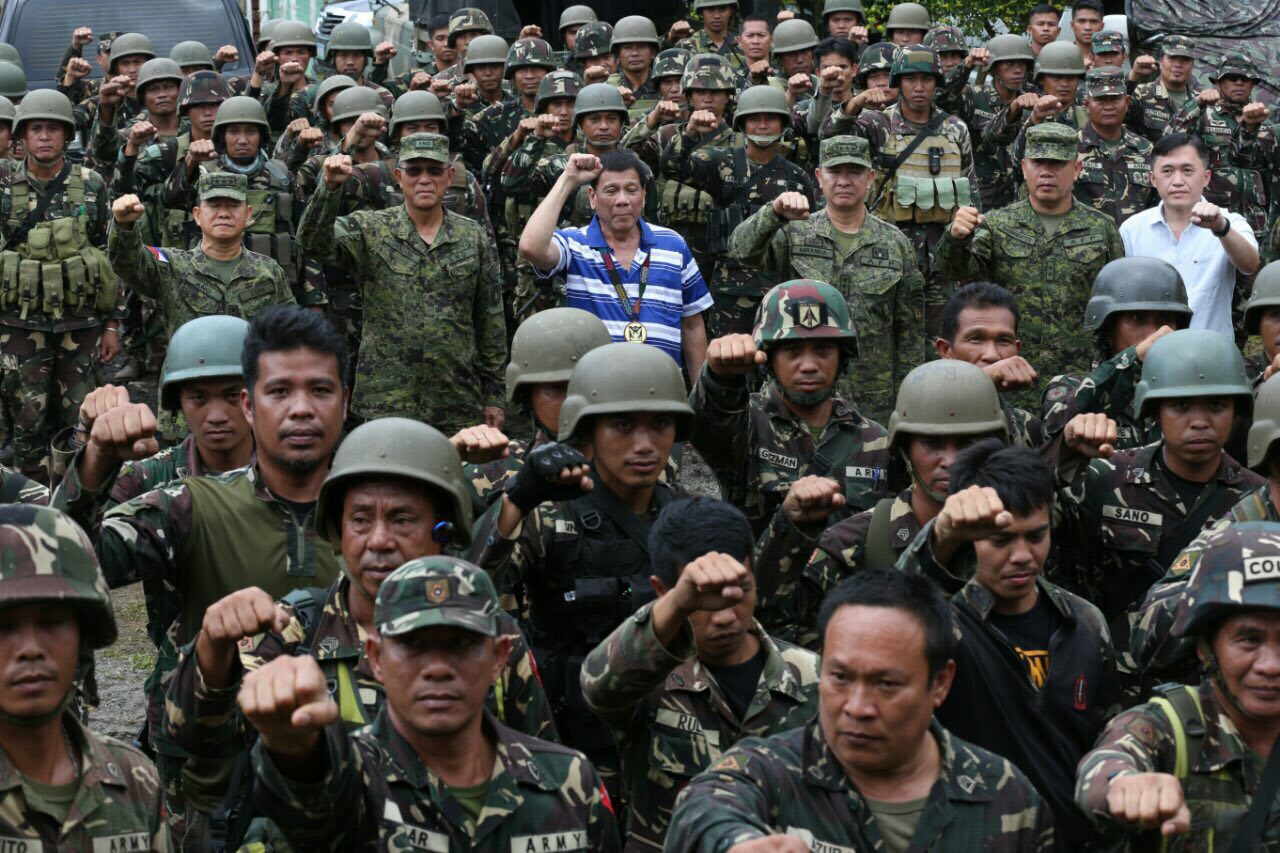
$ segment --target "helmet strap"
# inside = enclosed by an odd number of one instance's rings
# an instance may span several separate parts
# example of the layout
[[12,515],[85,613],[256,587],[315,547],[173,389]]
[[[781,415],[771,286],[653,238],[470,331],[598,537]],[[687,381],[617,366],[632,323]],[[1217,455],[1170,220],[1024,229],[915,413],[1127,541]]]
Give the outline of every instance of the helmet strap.
[[904,463],[912,481],[914,487],[918,488],[928,497],[940,506],[946,503],[947,496],[926,484],[920,477],[910,460],[905,448],[899,447],[899,453]]
[[760,147],[765,148],[769,147],[780,141],[783,137],[783,133],[769,135],[751,134],[747,134],[747,139],[751,142]]
[[809,392],[799,392],[788,389],[780,382],[775,377],[775,381],[783,397],[796,405],[808,407],[819,405],[831,397],[835,391],[835,382],[830,383],[825,389]]
[[1242,715],[1249,716],[1240,703],[1237,697],[1229,690],[1209,641],[1201,634],[1196,637],[1196,646],[1201,660],[1204,673],[1209,676],[1229,705]]

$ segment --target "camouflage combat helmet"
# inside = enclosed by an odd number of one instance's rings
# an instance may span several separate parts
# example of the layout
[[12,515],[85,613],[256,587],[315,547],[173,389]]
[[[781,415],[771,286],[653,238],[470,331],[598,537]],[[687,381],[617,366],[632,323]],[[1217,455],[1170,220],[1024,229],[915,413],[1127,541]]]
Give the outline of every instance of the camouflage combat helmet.
[[243,376],[241,356],[249,326],[246,320],[224,315],[206,315],[186,322],[174,332],[168,345],[160,379],[160,401],[163,409],[174,410],[180,409],[179,386],[184,382],[204,378]]
[[210,70],[215,70],[215,65],[212,54],[207,46],[201,42],[193,40],[178,42],[171,50],[169,58],[178,64],[181,68],[198,67]]
[[40,506],[11,504],[0,506],[0,550],[5,555],[0,564],[0,607],[42,603],[64,604],[74,609],[79,617],[82,647],[98,649],[110,646],[117,639],[117,626],[109,593],[92,544],[81,528],[66,515],[55,509]]
[[387,113],[385,105],[378,93],[368,87],[356,86],[342,90],[335,98],[330,121],[334,126],[344,121],[357,119],[365,113],[374,112],[386,119]]
[[465,7],[457,10],[450,15],[447,34],[447,42],[450,47],[456,46],[456,38],[458,34],[466,32],[476,32],[486,34],[494,34],[494,28],[487,14],[482,10],[472,7]]
[[360,52],[373,57],[373,44],[369,29],[361,24],[348,20],[334,27],[330,35],[325,54],[330,55],[338,51],[345,51]]
[[1078,47],[1073,43],[1065,41],[1055,41],[1043,47],[1035,63],[1033,76],[1037,79],[1043,74],[1084,77],[1086,73],[1083,55]]
[[836,341],[848,357],[856,357],[858,351],[857,338],[846,299],[836,288],[824,282],[807,279],[797,279],[774,286],[762,299],[753,332],[756,348],[766,351],[785,342],[819,339]]
[[927,31],[932,29],[933,25],[928,11],[924,5],[909,2],[896,4],[891,10],[884,26],[884,30],[887,35],[896,29],[902,29]]
[[[559,67],[551,47],[545,40],[538,38],[523,38],[513,43],[505,56],[506,74],[510,78],[519,68],[538,67],[545,68],[549,71],[554,71]],[[468,61],[477,43],[485,37],[481,36],[472,42],[468,50]]]
[[686,65],[682,79],[682,89],[686,91],[696,90],[737,91],[736,75],[727,61],[718,54],[701,54],[691,57]]
[[391,140],[396,140],[398,127],[405,122],[414,121],[438,121],[441,127],[445,127],[446,121],[441,101],[435,94],[421,89],[407,92],[396,99],[393,105],[388,135]]
[[1233,396],[1242,398],[1236,411],[1248,411],[1253,404],[1252,386],[1246,374],[1241,354],[1230,339],[1220,333],[1206,329],[1181,329],[1158,339],[1150,348],[1143,362],[1141,377],[1134,394],[1134,408],[1140,417],[1152,416],[1153,404],[1163,399],[1210,396]]
[[260,25],[258,39],[256,43],[256,47],[259,52],[266,50],[271,43],[274,33],[278,26],[282,23],[283,19],[273,18],[263,21]]
[[615,51],[619,45],[630,43],[646,43],[658,48],[660,43],[655,25],[650,18],[638,15],[632,15],[621,18],[614,27],[611,42],[611,50]]
[[314,112],[323,120],[323,108],[326,98],[359,85],[354,78],[346,75],[336,74],[328,77],[318,85],[314,101]]
[[11,44],[0,42],[0,61],[4,61],[9,62],[21,68],[24,67],[23,61],[20,52]]
[[1011,439],[995,384],[979,366],[956,359],[940,359],[919,365],[906,376],[899,387],[894,408],[888,424],[890,447],[895,446],[899,436],[905,434],[930,436],[1000,434],[1007,444]]
[[273,31],[270,46],[274,52],[284,47],[308,47],[314,54],[317,44],[314,34],[309,26],[301,21],[289,20],[281,20]]
[[816,32],[808,21],[798,18],[793,18],[781,22],[774,28],[772,43],[772,50],[775,55],[803,50],[809,50],[817,46],[818,42]]
[[476,37],[468,46],[467,52],[463,65],[464,70],[476,65],[488,64],[505,66],[510,54],[515,55],[515,46],[508,46],[506,40],[499,36],[490,34],[485,34]]
[[1167,262],[1155,257],[1121,257],[1109,262],[1098,272],[1086,308],[1083,326],[1085,331],[1096,332],[1103,330],[1107,320],[1114,313],[1130,311],[1147,311],[1170,312],[1178,315],[1178,328],[1187,328],[1192,314],[1183,280],[1177,269]]
[[826,0],[822,8],[822,19],[824,23],[830,15],[839,12],[849,12],[857,14],[862,22],[865,24],[866,16],[861,0]]
[[616,112],[625,126],[629,116],[627,108],[617,87],[606,83],[594,83],[582,87],[575,99],[574,118],[575,127],[583,116],[593,113],[604,112]]
[[1266,520],[1217,525],[1203,534],[1197,545],[1194,563],[1171,630],[1174,637],[1193,637],[1217,626],[1223,617],[1253,609],[1280,610],[1280,524]]
[[559,19],[558,30],[562,32],[572,26],[581,26],[598,20],[595,10],[585,5],[576,5],[565,8],[562,12]]
[[612,339],[604,323],[595,315],[582,309],[563,307],[549,309],[532,315],[516,329],[510,348],[511,358],[506,370],[507,401],[516,402],[520,387],[536,384],[567,382],[581,357],[593,349],[611,343]]
[[10,62],[0,61],[0,94],[7,98],[21,100],[29,94],[29,89],[27,85],[25,74],[22,68]]
[[937,51],[932,48],[921,45],[911,45],[899,49],[896,53],[890,72],[890,87],[897,87],[901,76],[916,74],[925,74],[932,75],[941,84],[943,77],[940,62]]
[[263,147],[269,138],[270,128],[263,105],[257,99],[246,96],[237,96],[228,99],[219,106],[212,129],[211,134],[216,143],[220,141],[220,131],[232,124],[255,124],[261,129]]
[[676,419],[676,441],[683,441],[691,434],[694,414],[688,403],[683,377],[674,360],[657,347],[635,343],[610,343],[591,350],[582,356],[572,374],[560,414],[558,440],[565,442],[577,437],[585,419],[598,415],[638,412],[670,413]]
[[224,77],[215,71],[201,70],[189,75],[183,82],[179,93],[178,104],[178,112],[184,116],[189,107],[202,104],[220,104],[233,96]]
[[165,79],[181,86],[185,79],[182,69],[174,60],[167,58],[153,58],[144,63],[138,73],[136,84],[136,96],[139,101],[143,100],[145,89],[151,84]]
[[700,9],[721,6],[729,5],[738,6],[738,0],[694,0],[692,7],[695,11]]
[[571,71],[561,70],[548,73],[539,83],[535,106],[535,113],[541,113],[545,104],[558,99],[576,99],[582,87],[580,76]]
[[1273,444],[1280,436],[1280,377],[1274,376],[1259,386],[1255,395],[1253,417],[1247,437],[1247,465],[1262,474],[1270,473],[1263,470]]
[[[353,479],[396,477],[416,481],[443,491],[449,500],[452,519],[451,529],[437,525],[437,541],[451,541],[458,547],[469,545],[473,512],[468,482],[459,453],[446,437],[436,429],[419,421],[400,417],[388,417],[371,420],[354,429],[338,447],[328,474],[320,490],[317,507],[317,530],[329,540],[336,553],[341,549],[341,516],[345,490]],[[436,516],[443,515],[441,508],[436,507]]]
[[1261,320],[1268,308],[1280,308],[1280,261],[1274,261],[1264,266],[1256,276],[1252,291],[1244,310],[1244,324],[1246,332],[1250,335],[1258,334]]
[[739,98],[733,121],[734,130],[740,129],[743,118],[748,115],[765,113],[776,114],[788,118],[791,114],[785,93],[781,90],[772,86],[763,84],[750,87],[743,91]]
[[951,25],[936,26],[929,30],[924,37],[923,44],[934,49],[940,54],[958,52],[967,53],[968,49],[965,42],[965,36],[961,28]]
[[875,71],[891,71],[898,47],[890,42],[878,42],[865,48],[860,55],[855,77],[858,87],[866,88],[868,76]]
[[145,56],[153,59],[156,55],[150,39],[139,33],[125,33],[116,38],[112,43],[108,67],[109,74],[116,74],[116,63],[121,59],[127,56]]
[[613,29],[609,23],[597,21],[586,24],[578,31],[574,53],[574,57],[579,60],[583,60],[610,54]]
[[659,53],[655,60],[652,72],[652,78],[656,81],[664,78],[676,76],[683,78],[692,55],[690,51],[680,48],[669,48]]
[[1263,78],[1256,66],[1250,58],[1242,53],[1224,55],[1213,72],[1209,75],[1209,79],[1216,83],[1222,78],[1228,76],[1239,76],[1257,82],[1261,82]]
[[374,622],[381,637],[398,637],[424,629],[438,627],[458,628],[491,637],[498,636],[499,597],[489,573],[473,564],[455,557],[436,555],[410,560],[391,573],[380,586],[375,603]]
[[[59,91],[48,89],[40,89],[23,98],[17,109],[13,129],[13,136],[21,138],[23,121],[39,119],[59,121],[68,126],[68,135],[74,134],[76,128],[73,110],[70,100]],[[0,93],[8,97],[1,89]]]
[[989,67],[994,66],[996,62],[1007,61],[1023,61],[1033,66],[1037,59],[1027,39],[1020,35],[1006,33],[996,36],[987,41],[985,47],[990,54]]
[[6,97],[0,96],[0,123],[6,123],[11,127],[16,115],[16,108],[12,101]]

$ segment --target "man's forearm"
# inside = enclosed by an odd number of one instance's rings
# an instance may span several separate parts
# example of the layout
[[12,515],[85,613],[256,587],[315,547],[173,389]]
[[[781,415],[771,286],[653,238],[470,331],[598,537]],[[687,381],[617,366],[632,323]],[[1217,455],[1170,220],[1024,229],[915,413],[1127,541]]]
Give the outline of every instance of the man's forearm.
[[560,260],[559,250],[552,241],[557,226],[560,212],[578,186],[564,172],[557,180],[548,194],[537,207],[527,223],[519,241],[519,254],[538,270],[544,271],[553,268]]
[[1259,253],[1257,247],[1241,233],[1229,225],[1227,234],[1220,238],[1220,243],[1234,267],[1241,272],[1247,275],[1251,275],[1257,272],[1261,265]]

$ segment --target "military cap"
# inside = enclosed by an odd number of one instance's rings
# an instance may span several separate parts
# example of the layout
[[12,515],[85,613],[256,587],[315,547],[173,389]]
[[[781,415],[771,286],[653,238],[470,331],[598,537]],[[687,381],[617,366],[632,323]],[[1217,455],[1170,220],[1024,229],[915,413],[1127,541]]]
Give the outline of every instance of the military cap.
[[1256,82],[1262,81],[1262,76],[1252,61],[1246,56],[1242,54],[1224,56],[1220,61],[1214,74],[1209,79],[1216,83],[1224,77],[1231,76],[1240,76]]
[[123,31],[109,31],[100,35],[97,49],[99,54],[106,55],[110,53],[112,45],[115,39],[122,35]]
[[1195,55],[1192,48],[1192,41],[1188,36],[1174,34],[1165,36],[1160,43],[1159,51],[1162,56],[1190,58],[1194,59]]
[[1026,142],[1024,158],[1032,160],[1041,159],[1067,161],[1076,159],[1078,152],[1077,146],[1078,142],[1077,132],[1067,125],[1056,122],[1047,122],[1030,127],[1026,132]]
[[1113,67],[1096,67],[1088,71],[1085,82],[1085,93],[1087,97],[1098,98],[1127,95],[1124,75],[1121,69]]
[[217,198],[227,198],[242,202],[247,201],[247,179],[245,175],[229,172],[207,172],[201,176],[198,182],[198,194],[201,201]]
[[1120,32],[1113,30],[1101,30],[1093,35],[1091,42],[1092,53],[1122,53],[1126,51],[1124,36]]
[[444,556],[431,556],[411,560],[392,572],[380,586],[375,605],[375,624],[382,637],[398,637],[424,628],[444,626],[460,628],[488,636],[497,636],[498,595],[489,575],[477,566],[457,558]]
[[447,138],[439,134],[429,133],[416,133],[405,137],[400,141],[399,164],[403,164],[409,161],[417,159],[427,159],[446,164],[451,163]]
[[872,168],[869,143],[865,137],[849,135],[829,136],[821,141],[819,167],[826,168],[849,164]]

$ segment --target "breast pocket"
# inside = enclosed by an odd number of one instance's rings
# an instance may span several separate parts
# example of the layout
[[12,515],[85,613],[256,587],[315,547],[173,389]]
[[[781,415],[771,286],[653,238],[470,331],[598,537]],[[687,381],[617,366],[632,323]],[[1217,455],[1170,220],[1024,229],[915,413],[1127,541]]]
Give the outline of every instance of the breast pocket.
[[1035,249],[1035,244],[1020,232],[1015,232],[1003,229],[995,229],[993,233],[995,238],[994,243],[997,251],[1002,255],[1015,261],[1021,262],[1031,257]]
[[826,281],[830,276],[837,263],[833,249],[823,246],[792,247],[791,254],[791,264],[796,278],[812,279]]
[[718,733],[675,732],[662,727],[656,727],[650,739],[649,762],[650,768],[663,774],[687,780],[710,766],[720,755]]
[[1105,260],[1107,244],[1104,238],[1100,235],[1086,235],[1075,237],[1067,237],[1063,242],[1063,255],[1074,264],[1085,266],[1101,265]]

